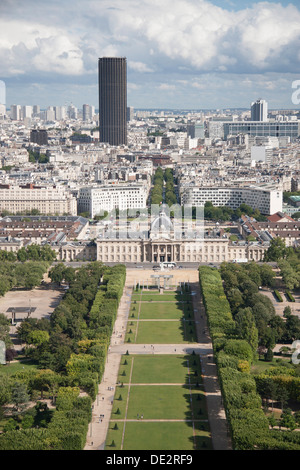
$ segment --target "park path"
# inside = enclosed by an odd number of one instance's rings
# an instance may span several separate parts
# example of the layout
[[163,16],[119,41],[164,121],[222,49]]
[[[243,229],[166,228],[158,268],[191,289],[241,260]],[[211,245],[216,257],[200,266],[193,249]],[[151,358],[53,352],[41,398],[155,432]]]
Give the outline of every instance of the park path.
[[[208,332],[205,313],[201,298],[198,277],[198,270],[194,273],[190,272],[190,283],[193,296],[194,313],[196,323],[198,343],[184,344],[132,344],[124,343],[125,333],[129,314],[134,275],[136,276],[135,270],[127,270],[125,286],[121,299],[108,353],[103,377],[98,389],[98,395],[93,405],[92,418],[88,432],[85,450],[104,450],[106,437],[108,431],[118,373],[122,355],[127,353],[132,354],[190,354],[194,352],[200,356],[204,388],[206,396],[209,422],[214,450],[231,450],[231,444],[228,434],[225,412],[223,407],[221,394],[218,382],[216,366],[213,361],[213,351]],[[144,274],[149,277],[149,272]]]

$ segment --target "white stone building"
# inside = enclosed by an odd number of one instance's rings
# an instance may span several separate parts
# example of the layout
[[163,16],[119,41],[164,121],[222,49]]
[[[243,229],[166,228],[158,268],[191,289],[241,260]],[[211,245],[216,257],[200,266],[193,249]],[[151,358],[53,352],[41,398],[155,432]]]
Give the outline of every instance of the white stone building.
[[220,187],[203,187],[197,186],[195,187],[185,187],[181,188],[181,199],[182,205],[200,207],[204,206],[207,201],[209,201],[215,206],[228,206],[235,210],[243,203],[247,204],[253,209],[257,209],[263,214],[269,215],[282,211],[282,191],[273,188],[273,189],[258,187],[231,187],[222,188]]
[[104,211],[110,212],[118,208],[119,210],[134,209],[139,209],[146,208],[148,194],[148,190],[146,184],[126,184],[118,183],[109,185],[85,187],[80,188],[78,196],[78,213],[88,212],[92,218],[96,215],[103,215]]

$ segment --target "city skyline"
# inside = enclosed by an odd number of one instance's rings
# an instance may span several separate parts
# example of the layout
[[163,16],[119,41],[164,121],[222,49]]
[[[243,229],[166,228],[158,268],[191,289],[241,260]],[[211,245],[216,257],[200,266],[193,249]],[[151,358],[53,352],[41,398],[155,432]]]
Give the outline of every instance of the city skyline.
[[217,0],[180,0],[160,2],[128,0],[100,1],[88,0],[83,3],[65,0],[48,3],[31,0],[22,5],[16,0],[2,0],[0,7],[0,54],[2,69],[0,79],[6,83],[6,105],[17,104],[40,104],[42,108],[52,105],[60,106],[72,103],[78,107],[88,103],[98,108],[98,58],[107,56],[128,58],[128,105],[138,109],[198,109],[249,108],[251,103],[260,97],[268,101],[270,109],[295,109],[299,107],[292,102],[292,83],[299,79],[300,9],[296,0],[272,1],[265,2],[247,1],[234,2]]

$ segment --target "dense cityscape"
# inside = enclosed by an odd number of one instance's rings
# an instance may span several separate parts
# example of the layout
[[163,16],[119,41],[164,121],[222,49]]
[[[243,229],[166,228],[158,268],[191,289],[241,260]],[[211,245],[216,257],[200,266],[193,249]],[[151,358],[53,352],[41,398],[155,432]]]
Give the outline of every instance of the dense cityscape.
[[[0,197],[2,217],[0,247],[9,251],[15,251],[33,241],[50,245],[57,253],[58,259],[67,261],[79,259],[97,260],[105,262],[152,262],[169,261],[220,262],[243,258],[262,260],[272,238],[279,236],[284,238],[288,246],[293,245],[299,237],[299,196],[299,123],[297,111],[268,111],[268,103],[259,99],[246,110],[233,112],[229,110],[193,112],[159,111],[140,111],[126,106],[123,124],[126,128],[125,139],[127,144],[112,145],[99,137],[99,116],[93,107],[85,104],[81,109],[51,106],[46,110],[40,110],[38,105],[30,106],[11,105],[10,110],[2,114],[0,155],[2,164]],[[154,251],[155,234],[149,235],[154,215],[149,209],[151,205],[162,204],[167,212],[172,205],[203,208],[209,202],[216,208],[203,239],[210,255],[194,250],[193,235],[187,231],[176,254],[168,258]],[[174,193],[167,203],[165,197],[152,197],[154,173],[161,167],[171,169]],[[71,233],[61,228],[63,218],[78,224],[78,230]],[[112,251],[122,223],[126,224],[117,241],[123,254]],[[140,213],[149,211],[148,231]],[[232,217],[234,211],[239,211],[242,204],[244,218]],[[220,208],[225,206],[233,212],[224,217]],[[220,227],[220,222],[233,223],[229,230]],[[136,235],[128,241],[128,224]],[[130,211],[131,222],[127,221],[127,211]],[[173,231],[168,237],[176,238]]]
[[69,102],[66,89],[65,105],[30,103],[6,103],[5,83],[0,81],[0,450],[104,450],[105,463],[139,465],[143,450],[150,464],[165,463],[165,454],[169,452],[169,463],[190,465],[205,450],[300,450],[300,370],[298,358],[300,331],[300,109],[271,108],[266,98],[249,95],[249,106],[218,109],[136,108],[128,101],[127,58],[109,55],[98,58],[97,105],[84,103],[79,107]]

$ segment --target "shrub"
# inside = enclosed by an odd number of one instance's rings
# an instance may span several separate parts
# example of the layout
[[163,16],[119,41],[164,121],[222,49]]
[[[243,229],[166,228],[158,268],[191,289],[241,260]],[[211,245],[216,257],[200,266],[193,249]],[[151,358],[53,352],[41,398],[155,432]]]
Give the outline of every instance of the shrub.
[[274,290],[274,293],[276,297],[279,302],[283,302],[282,296],[281,295],[278,290]]

